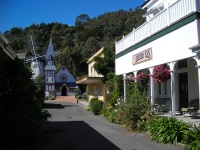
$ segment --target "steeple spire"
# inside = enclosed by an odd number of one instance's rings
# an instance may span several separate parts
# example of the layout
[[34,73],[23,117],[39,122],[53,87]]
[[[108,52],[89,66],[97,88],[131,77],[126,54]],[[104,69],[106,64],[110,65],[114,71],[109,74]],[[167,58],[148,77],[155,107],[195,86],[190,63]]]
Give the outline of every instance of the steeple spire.
[[51,37],[49,43],[48,47],[45,58],[47,60],[51,54],[54,58],[55,56],[53,55],[55,55],[52,42],[52,38]]

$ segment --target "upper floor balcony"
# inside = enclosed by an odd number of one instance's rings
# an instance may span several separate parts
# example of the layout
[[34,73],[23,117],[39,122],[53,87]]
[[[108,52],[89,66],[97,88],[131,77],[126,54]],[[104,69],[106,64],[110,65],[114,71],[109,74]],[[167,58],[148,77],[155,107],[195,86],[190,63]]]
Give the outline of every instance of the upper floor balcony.
[[119,41],[115,43],[115,54],[117,54],[129,48],[147,38],[153,35],[167,27],[173,24],[195,12],[200,10],[200,0],[178,0],[173,4],[169,6],[151,19],[146,22],[140,26],[136,29],[135,29],[126,36],[124,37]]

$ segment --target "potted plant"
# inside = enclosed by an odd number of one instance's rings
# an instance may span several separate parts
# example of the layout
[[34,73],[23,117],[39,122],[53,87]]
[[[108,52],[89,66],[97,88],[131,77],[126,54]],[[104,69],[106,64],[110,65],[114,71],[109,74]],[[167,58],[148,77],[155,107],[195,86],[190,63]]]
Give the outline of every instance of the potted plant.
[[149,75],[145,73],[141,72],[142,73],[139,73],[136,77],[138,83],[142,85],[147,85],[149,81]]
[[153,75],[152,75],[156,83],[157,82],[164,82],[171,78],[171,75],[169,69],[165,67],[165,66],[161,64],[161,65],[156,66],[153,71]]

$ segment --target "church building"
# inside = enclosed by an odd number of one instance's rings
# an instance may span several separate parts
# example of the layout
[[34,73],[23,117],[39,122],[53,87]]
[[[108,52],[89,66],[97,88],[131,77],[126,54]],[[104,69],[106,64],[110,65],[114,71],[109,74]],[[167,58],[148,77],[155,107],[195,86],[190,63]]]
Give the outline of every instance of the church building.
[[62,67],[56,71],[55,62],[55,53],[53,48],[52,39],[50,39],[50,40],[47,51],[45,56],[46,64],[44,69],[45,79],[45,95],[48,96],[52,93],[56,92],[55,93],[55,96],[67,96],[74,95],[74,90],[77,86],[75,80],[75,79],[73,76],[64,65],[60,66]]

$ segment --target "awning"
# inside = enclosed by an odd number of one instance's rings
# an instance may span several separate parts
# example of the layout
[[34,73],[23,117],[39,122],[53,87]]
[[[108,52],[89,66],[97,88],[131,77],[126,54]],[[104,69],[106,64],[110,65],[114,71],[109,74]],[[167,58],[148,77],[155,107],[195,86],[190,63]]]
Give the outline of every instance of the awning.
[[99,83],[103,83],[100,81],[100,77],[92,77],[84,76],[76,80],[76,84],[86,84]]

